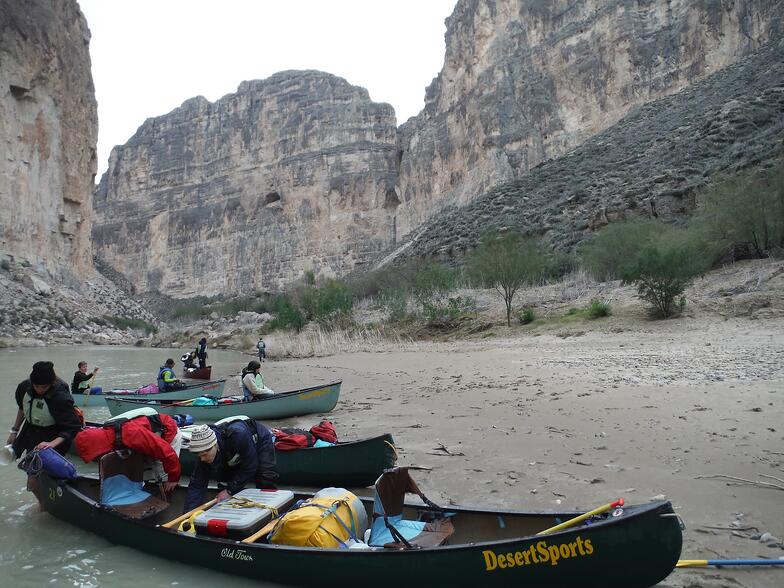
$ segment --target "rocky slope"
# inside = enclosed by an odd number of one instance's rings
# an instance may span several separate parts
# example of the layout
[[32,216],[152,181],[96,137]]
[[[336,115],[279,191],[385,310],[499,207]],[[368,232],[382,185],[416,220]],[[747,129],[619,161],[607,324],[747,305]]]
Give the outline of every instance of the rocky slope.
[[462,208],[453,207],[417,231],[385,260],[410,256],[454,257],[476,244],[483,233],[492,228],[511,228],[546,237],[556,247],[567,251],[612,220],[655,216],[671,219],[693,211],[697,191],[718,175],[767,164],[784,155],[784,39],[770,43],[751,55],[675,95],[658,100],[636,109],[621,121],[561,158],[546,161],[516,180],[495,187]]
[[392,106],[371,102],[366,91],[332,75],[311,71],[290,71],[277,74],[264,81],[243,82],[236,92],[212,103],[201,97],[189,100],[167,116],[147,120],[127,144],[113,149],[108,172],[104,175],[95,195],[96,226],[94,232],[95,253],[132,282],[137,292],[157,291],[174,296],[250,294],[257,290],[276,288],[310,270],[320,275],[341,275],[393,242],[396,174],[396,129]]
[[88,47],[90,32],[75,0],[50,1],[46,0],[0,0],[0,180],[0,256],[7,261],[26,262],[55,275],[74,277],[92,268],[91,241],[92,192],[96,166],[97,112]]
[[399,132],[402,155],[399,185],[402,198],[397,220],[398,236],[403,236],[446,205],[461,205],[501,181],[519,177],[538,164],[561,155],[622,118],[634,107],[676,92],[730,64],[782,32],[784,3],[776,0],[739,0],[731,2],[700,0],[639,1],[635,0],[558,0],[547,2],[512,0],[461,0],[447,22],[445,66],[427,90],[424,112],[402,126]]

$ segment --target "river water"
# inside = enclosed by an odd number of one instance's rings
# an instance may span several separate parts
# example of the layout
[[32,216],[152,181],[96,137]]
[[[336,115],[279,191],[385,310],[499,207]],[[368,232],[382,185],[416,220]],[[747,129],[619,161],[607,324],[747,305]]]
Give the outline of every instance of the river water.
[[[234,587],[271,586],[191,566],[172,562],[117,545],[58,520],[40,511],[34,496],[25,490],[26,475],[13,465],[0,467],[0,523],[3,527],[0,538],[0,585],[23,587],[43,586],[120,587],[156,586],[213,587],[230,583]],[[94,384],[106,390],[112,388],[134,388],[154,381],[159,367],[170,356],[179,364],[180,350],[109,347],[80,347],[73,346],[24,349],[0,349],[0,387],[3,391],[0,406],[0,429],[4,443],[17,409],[13,398],[17,384],[28,377],[33,363],[42,360],[53,361],[58,375],[70,385],[78,360],[87,361],[90,370],[96,366],[101,368]],[[237,373],[248,360],[247,356],[234,352],[209,349],[210,363],[221,368],[220,373]],[[85,414],[88,419],[100,420],[110,415],[105,407],[90,407],[88,402]],[[237,384],[229,380],[226,393],[236,393]]]

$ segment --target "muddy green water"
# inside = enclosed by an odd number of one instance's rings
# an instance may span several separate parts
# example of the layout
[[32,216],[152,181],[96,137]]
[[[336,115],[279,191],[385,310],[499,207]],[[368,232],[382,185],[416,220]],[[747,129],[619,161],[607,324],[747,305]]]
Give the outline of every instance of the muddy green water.
[[[60,586],[99,587],[179,586],[188,587],[246,587],[272,586],[173,562],[117,545],[60,521],[40,511],[34,496],[25,490],[25,474],[13,465],[0,466],[0,554],[0,585],[19,587]],[[131,388],[155,381],[158,368],[170,356],[178,363],[182,351],[175,350],[108,347],[75,347],[0,349],[0,387],[2,394],[0,405],[0,424],[4,443],[16,412],[13,396],[18,383],[28,377],[33,363],[40,360],[54,361],[57,375],[70,384],[78,361],[86,360],[91,370],[95,365],[101,368],[95,384],[104,388]],[[237,373],[249,358],[238,353],[210,349],[209,354],[214,374]],[[97,420],[110,416],[106,408],[90,407],[88,402],[86,417]],[[231,381],[227,383],[227,393],[234,390],[237,385]]]

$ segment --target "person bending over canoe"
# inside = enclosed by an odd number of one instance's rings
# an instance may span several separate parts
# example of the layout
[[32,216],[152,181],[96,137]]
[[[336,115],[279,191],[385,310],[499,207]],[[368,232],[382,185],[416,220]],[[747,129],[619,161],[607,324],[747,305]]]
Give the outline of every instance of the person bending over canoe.
[[242,369],[241,382],[244,399],[249,400],[263,395],[274,394],[274,391],[264,385],[263,378],[260,372],[260,365],[259,361],[251,360],[247,367]]
[[217,496],[218,501],[224,500],[242,490],[249,483],[254,483],[258,489],[274,489],[277,478],[275,452],[271,432],[266,426],[254,420],[245,417],[220,425],[198,425],[192,429],[189,449],[199,459],[191,476],[184,508],[185,513],[204,503],[204,497],[209,481],[215,478],[221,490]]
[[149,458],[155,476],[162,483],[165,492],[169,493],[176,487],[181,475],[179,452],[182,437],[176,422],[168,415],[155,413],[151,408],[150,413],[128,418],[117,417],[108,421],[103,427],[88,427],[76,435],[75,443],[78,454],[87,464],[114,450],[127,449],[132,450]]
[[86,361],[80,361],[78,364],[78,369],[74,374],[71,389],[71,394],[90,394],[91,382],[97,374],[100,368],[95,368],[88,374],[87,370],[88,366]]
[[73,438],[82,427],[82,422],[76,412],[73,399],[65,382],[56,376],[53,362],[39,361],[34,364],[29,378],[18,385],[15,395],[18,411],[7,442],[12,445],[16,457],[20,457],[23,452],[51,447],[64,455],[70,446]]
[[174,367],[175,363],[173,359],[170,358],[166,360],[165,365],[160,368],[157,379],[157,383],[159,390],[164,391],[175,390],[184,388],[187,386],[177,378],[174,372]]

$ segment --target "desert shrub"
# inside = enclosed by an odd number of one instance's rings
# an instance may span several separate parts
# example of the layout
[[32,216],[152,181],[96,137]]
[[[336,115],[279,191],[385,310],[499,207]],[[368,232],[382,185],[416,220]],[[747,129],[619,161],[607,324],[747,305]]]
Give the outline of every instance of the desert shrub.
[[595,319],[612,315],[610,305],[597,299],[593,299],[585,309],[586,315],[589,319]]
[[784,163],[780,162],[775,167],[766,170],[749,172],[718,182],[713,188],[701,195],[695,222],[704,232],[709,242],[717,246],[718,259],[764,258],[775,254],[784,248]]
[[511,326],[512,305],[517,292],[524,284],[531,284],[543,279],[553,268],[552,258],[548,256],[539,242],[516,233],[510,233],[500,236],[496,233],[492,232],[483,236],[479,246],[469,254],[466,266],[466,274],[473,283],[495,289],[503,298],[506,308],[507,325]]
[[525,307],[519,311],[518,316],[518,320],[521,325],[531,324],[535,319],[535,312],[533,308],[529,307]]
[[335,280],[330,280],[315,290],[314,318],[321,324],[325,324],[340,318],[344,318],[350,314],[353,306],[354,300],[349,289],[345,283]]
[[448,295],[455,289],[457,281],[457,272],[436,263],[423,263],[410,278],[410,287],[414,298],[421,308],[424,315],[430,318],[438,314],[440,310],[447,306]]
[[404,290],[397,288],[385,291],[380,297],[380,301],[382,305],[386,310],[388,314],[388,320],[391,322],[400,322],[406,319],[408,315],[408,298]]
[[679,313],[686,301],[682,299],[681,304],[676,304],[676,299],[681,296],[693,278],[708,269],[710,260],[705,257],[701,242],[690,231],[668,227],[655,237],[650,238],[635,254],[630,256],[620,270],[620,276],[624,283],[637,285],[638,297],[652,305],[652,316],[659,318],[667,318]]
[[171,312],[171,316],[174,318],[191,318],[205,316],[210,314],[203,302],[191,301],[185,301],[183,302],[179,302],[175,304]]
[[630,258],[635,256],[640,250],[662,227],[662,222],[650,220],[651,221],[634,221],[613,223],[605,227],[587,244],[581,249],[581,260],[583,265],[593,277],[600,281],[619,278],[621,267],[627,263]]
[[121,330],[133,330],[142,331],[148,334],[157,333],[158,329],[157,327],[141,319],[129,318],[121,316],[105,315],[102,318],[108,323]]
[[279,329],[293,329],[298,332],[302,330],[306,322],[306,318],[302,310],[288,294],[279,294],[273,298],[273,311],[274,317],[268,324],[268,329],[271,331]]

